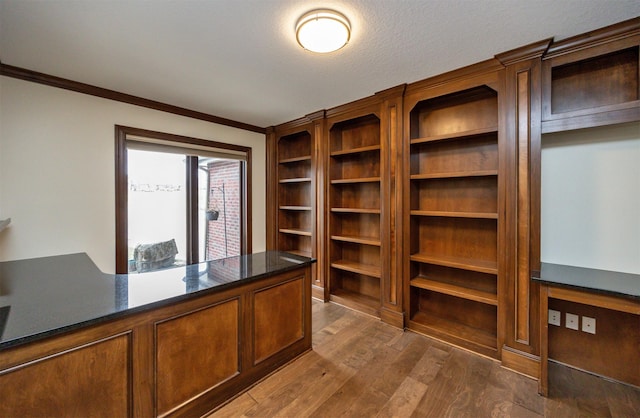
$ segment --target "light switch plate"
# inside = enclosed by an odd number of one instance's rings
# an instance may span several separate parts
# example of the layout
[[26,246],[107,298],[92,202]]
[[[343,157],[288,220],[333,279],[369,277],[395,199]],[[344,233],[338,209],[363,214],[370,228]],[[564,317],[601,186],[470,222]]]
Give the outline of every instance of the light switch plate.
[[561,326],[561,312],[555,310],[549,309],[548,312],[548,323],[552,325],[559,326]]
[[568,313],[566,313],[565,322],[565,324],[566,328],[575,330],[579,330],[579,316],[574,314]]
[[582,316],[582,331],[587,333],[596,334],[596,319],[594,318]]

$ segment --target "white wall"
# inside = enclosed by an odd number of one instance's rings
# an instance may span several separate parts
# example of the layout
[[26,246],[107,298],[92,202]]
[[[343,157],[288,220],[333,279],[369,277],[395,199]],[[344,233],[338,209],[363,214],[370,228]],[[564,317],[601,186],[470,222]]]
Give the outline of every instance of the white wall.
[[11,226],[0,233],[0,261],[82,252],[86,252],[103,272],[113,273],[115,266],[115,186],[114,125],[123,125],[252,147],[252,210],[253,252],[263,251],[266,247],[265,200],[266,155],[264,135],[122,103],[6,77],[0,77],[0,203],[0,219],[12,218]]
[[541,257],[543,262],[578,266],[632,273],[640,273],[640,122],[620,125],[582,130],[542,136]]

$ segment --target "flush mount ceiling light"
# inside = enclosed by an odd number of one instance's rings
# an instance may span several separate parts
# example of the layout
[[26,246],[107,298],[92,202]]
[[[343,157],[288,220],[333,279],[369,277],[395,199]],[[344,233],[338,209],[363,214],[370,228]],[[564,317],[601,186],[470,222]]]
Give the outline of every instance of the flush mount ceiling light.
[[343,47],[349,41],[351,28],[348,19],[343,15],[332,10],[323,9],[308,12],[299,19],[296,25],[296,37],[298,42],[303,48],[313,52],[322,53],[326,53],[335,51]]

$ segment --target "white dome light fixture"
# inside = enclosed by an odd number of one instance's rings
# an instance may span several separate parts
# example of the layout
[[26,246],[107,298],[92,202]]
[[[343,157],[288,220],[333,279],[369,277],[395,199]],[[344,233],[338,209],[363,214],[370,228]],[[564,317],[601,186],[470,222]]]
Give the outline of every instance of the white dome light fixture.
[[327,53],[335,51],[345,46],[350,38],[351,27],[348,19],[343,15],[335,11],[326,9],[320,9],[311,11],[303,15],[298,21],[296,25],[296,37],[299,44],[305,49],[313,52],[322,53]]

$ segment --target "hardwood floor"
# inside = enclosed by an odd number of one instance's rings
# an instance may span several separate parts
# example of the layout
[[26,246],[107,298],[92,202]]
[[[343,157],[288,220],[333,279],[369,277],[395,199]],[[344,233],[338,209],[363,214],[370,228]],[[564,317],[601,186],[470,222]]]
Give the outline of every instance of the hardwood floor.
[[581,416],[616,417],[640,417],[640,390],[612,382],[556,364],[550,364],[550,398],[543,398],[537,394],[537,382],[503,368],[496,362],[411,332],[404,332],[370,317],[337,305],[313,301],[313,351],[302,356],[256,385],[213,413],[209,417],[488,417],[576,417]]

